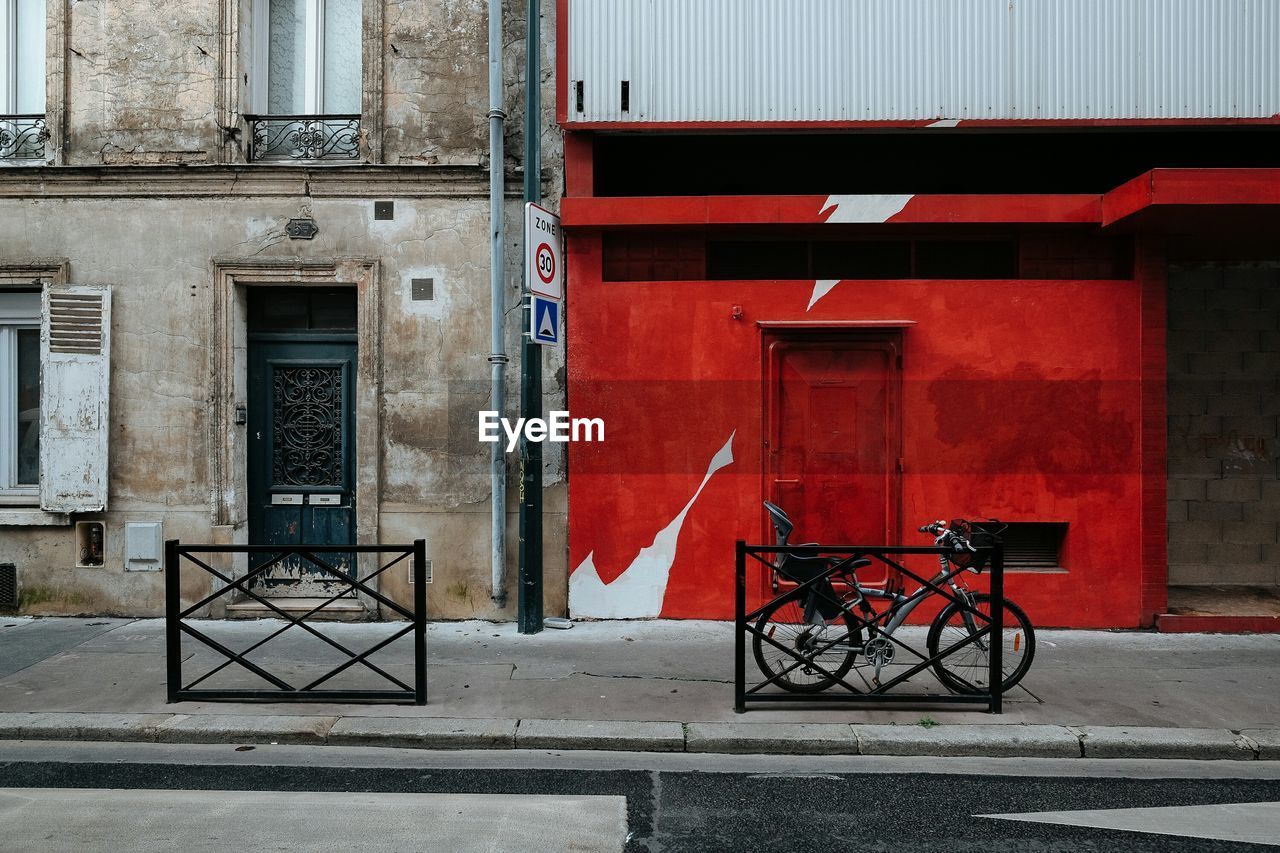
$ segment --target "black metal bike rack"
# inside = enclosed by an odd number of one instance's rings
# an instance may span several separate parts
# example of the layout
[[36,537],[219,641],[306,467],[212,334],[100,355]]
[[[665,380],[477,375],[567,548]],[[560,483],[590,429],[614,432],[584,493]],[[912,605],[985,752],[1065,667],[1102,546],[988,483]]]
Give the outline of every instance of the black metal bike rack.
[[[949,553],[948,549],[935,547],[852,546],[848,545],[752,545],[738,539],[736,546],[735,712],[745,713],[748,703],[841,704],[986,705],[990,713],[1002,713],[1003,674],[1004,560],[1002,543],[977,548],[977,556],[986,556],[990,581],[991,611],[989,617],[958,597],[945,585],[947,579],[966,570],[951,566],[946,577],[925,578],[901,564],[900,557],[908,555],[937,555]],[[906,671],[881,684],[862,689],[818,665],[759,630],[754,623],[763,612],[782,599],[805,589],[857,619],[864,632],[869,626],[883,628],[897,610],[890,607],[868,619],[844,601],[823,591],[823,582],[849,572],[854,559],[868,558],[921,584],[921,589],[909,597],[941,596],[978,618],[979,631],[930,657],[895,636],[886,638],[918,659]],[[889,691],[941,660],[989,635],[994,638],[989,647],[988,691],[981,693],[894,694]],[[758,683],[747,685],[747,636],[757,636],[794,660],[786,669]],[[747,611],[747,557],[797,585]],[[804,665],[834,682],[828,689],[835,693],[764,692],[781,676]],[[786,560],[766,560],[764,556],[786,554],[810,558],[816,555],[843,557],[812,577],[801,578],[788,573]],[[840,643],[839,637],[817,648],[817,654]]]
[[[425,578],[425,539],[409,545],[230,545],[182,545],[177,539],[165,542],[166,639],[168,701],[374,702],[426,704],[426,583],[414,583],[414,605],[411,611],[367,585],[370,581],[406,559],[412,559],[415,579]],[[353,651],[303,621],[354,590],[365,594],[408,621],[407,625],[360,653]],[[346,661],[299,688],[245,658],[249,653],[296,626],[348,656]],[[238,592],[255,600],[288,623],[237,653],[185,621],[220,597]],[[325,580],[343,585],[340,591],[300,616],[292,616],[252,589],[251,584],[279,563],[294,556],[319,569]],[[412,687],[367,659],[391,643],[412,632],[414,649],[414,683]],[[183,679],[181,638],[185,633],[228,659],[185,685]],[[359,663],[396,687],[384,690],[316,689],[338,674]],[[333,553],[344,554],[376,553],[392,557],[377,569],[359,580],[338,570],[316,555]],[[242,689],[196,688],[201,683],[234,663],[274,685],[275,689]],[[181,600],[181,580],[184,563],[190,563],[224,585],[184,609]],[[269,555],[268,559],[239,578],[233,578],[196,556],[210,554]]]

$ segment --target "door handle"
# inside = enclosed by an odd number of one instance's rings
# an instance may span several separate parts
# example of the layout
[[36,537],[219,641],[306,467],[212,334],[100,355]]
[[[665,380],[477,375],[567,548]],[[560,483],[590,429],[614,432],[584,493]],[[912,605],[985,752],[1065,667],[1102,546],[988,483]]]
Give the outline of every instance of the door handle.
[[803,482],[799,479],[775,479],[774,482],[775,485],[799,485]]

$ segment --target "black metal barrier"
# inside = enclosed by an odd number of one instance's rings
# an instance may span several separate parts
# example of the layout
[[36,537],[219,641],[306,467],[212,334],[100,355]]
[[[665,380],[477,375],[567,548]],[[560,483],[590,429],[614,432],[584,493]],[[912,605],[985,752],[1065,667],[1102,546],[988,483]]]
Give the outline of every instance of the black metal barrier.
[[[230,545],[182,545],[177,539],[165,542],[166,637],[168,701],[273,701],[375,702],[427,704],[425,637],[426,615],[425,540],[418,539],[411,545]],[[304,621],[351,591],[359,591],[409,621],[408,625],[357,654]],[[253,599],[289,623],[237,653],[184,621],[216,599],[238,592]],[[299,688],[245,658],[248,654],[296,626],[346,655],[349,659]],[[276,565],[295,556],[318,569],[325,580],[343,585],[340,591],[298,617],[290,615],[268,598],[255,593],[250,586]],[[414,606],[410,611],[366,584],[405,559],[411,559],[414,573]],[[368,660],[370,656],[412,631],[414,650],[414,686],[409,685]],[[228,659],[189,683],[183,683],[181,637],[185,633]],[[398,688],[382,690],[316,689],[338,674],[359,663]],[[390,560],[363,578],[350,577],[316,555],[333,553],[346,554],[376,553],[391,556]],[[265,680],[277,689],[227,689],[195,687],[234,663]],[[181,600],[181,580],[184,561],[206,572],[224,585],[184,609]],[[270,559],[238,578],[232,578],[195,556],[207,554],[269,555]]]
[[[927,579],[901,564],[901,555],[939,555],[949,553],[948,549],[936,547],[750,545],[739,539],[736,544],[735,712],[745,713],[748,703],[801,703],[914,704],[931,706],[939,704],[984,704],[991,713],[1002,713],[1004,614],[1003,543],[977,548],[977,557],[986,557],[990,579],[990,615],[984,613],[952,591],[947,582],[967,570],[953,566]],[[825,620],[851,618],[858,631],[869,640],[873,633],[914,656],[915,661],[907,670],[883,683],[866,681],[861,688],[846,680],[847,672],[836,674],[814,660],[832,649],[842,650],[841,637],[819,641],[805,653],[777,641],[756,621],[790,596],[810,596],[818,607],[840,614]],[[929,596],[938,596],[952,603],[960,614],[971,614],[973,626],[966,637],[930,655],[883,631],[910,601],[918,603]],[[968,646],[982,646],[985,637],[995,638],[987,643],[989,668],[987,690],[960,679],[969,690],[960,693],[894,694],[888,691]],[[858,571],[853,562],[861,558],[877,561],[898,577],[920,583],[918,592],[904,593],[906,600],[871,613],[855,605],[858,596],[846,581]],[[750,612],[746,610],[748,556],[794,585]],[[784,653],[791,661],[785,669],[749,686],[746,679],[748,635]],[[799,668],[817,673],[830,682],[826,688],[844,688],[836,693],[763,692],[786,674]],[[766,559],[761,555],[796,555],[800,560]],[[813,569],[817,558],[831,557],[820,570]],[[844,585],[850,592],[842,596],[835,586]]]

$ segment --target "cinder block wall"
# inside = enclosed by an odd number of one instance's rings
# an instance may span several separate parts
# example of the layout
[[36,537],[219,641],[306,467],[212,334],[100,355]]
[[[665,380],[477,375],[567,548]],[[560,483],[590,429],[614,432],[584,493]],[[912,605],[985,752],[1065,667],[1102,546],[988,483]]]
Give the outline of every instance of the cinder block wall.
[[1169,277],[1168,520],[1170,585],[1280,585],[1280,485],[1277,463],[1280,404],[1280,262],[1242,266],[1202,266],[1171,269]]

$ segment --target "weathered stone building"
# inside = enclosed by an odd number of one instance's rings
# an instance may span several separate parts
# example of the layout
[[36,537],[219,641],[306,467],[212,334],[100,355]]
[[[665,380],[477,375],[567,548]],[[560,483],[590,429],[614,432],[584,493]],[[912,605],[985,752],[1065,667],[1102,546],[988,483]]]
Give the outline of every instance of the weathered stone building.
[[[176,5],[144,0],[0,0],[5,23],[0,35],[0,164],[0,415],[5,417],[0,486],[0,562],[15,565],[22,613],[159,614],[164,603],[158,544],[165,539],[218,543],[263,541],[283,529],[339,544],[427,540],[433,571],[430,613],[443,617],[505,615],[490,602],[489,447],[475,441],[475,414],[489,395],[489,237],[486,3],[476,0],[200,0]],[[519,363],[519,168],[524,20],[514,7],[504,23],[508,126],[506,351]],[[546,449],[546,612],[565,608],[564,462],[553,446]],[[544,185],[553,199],[560,184],[558,131],[548,108],[544,129]],[[546,103],[550,105],[554,3],[543,15]],[[562,398],[560,355],[550,352],[545,369],[548,406]],[[383,592],[405,601],[411,591],[407,571],[379,578]],[[290,578],[280,577],[274,594],[306,592]],[[507,527],[513,588],[515,522]]]

